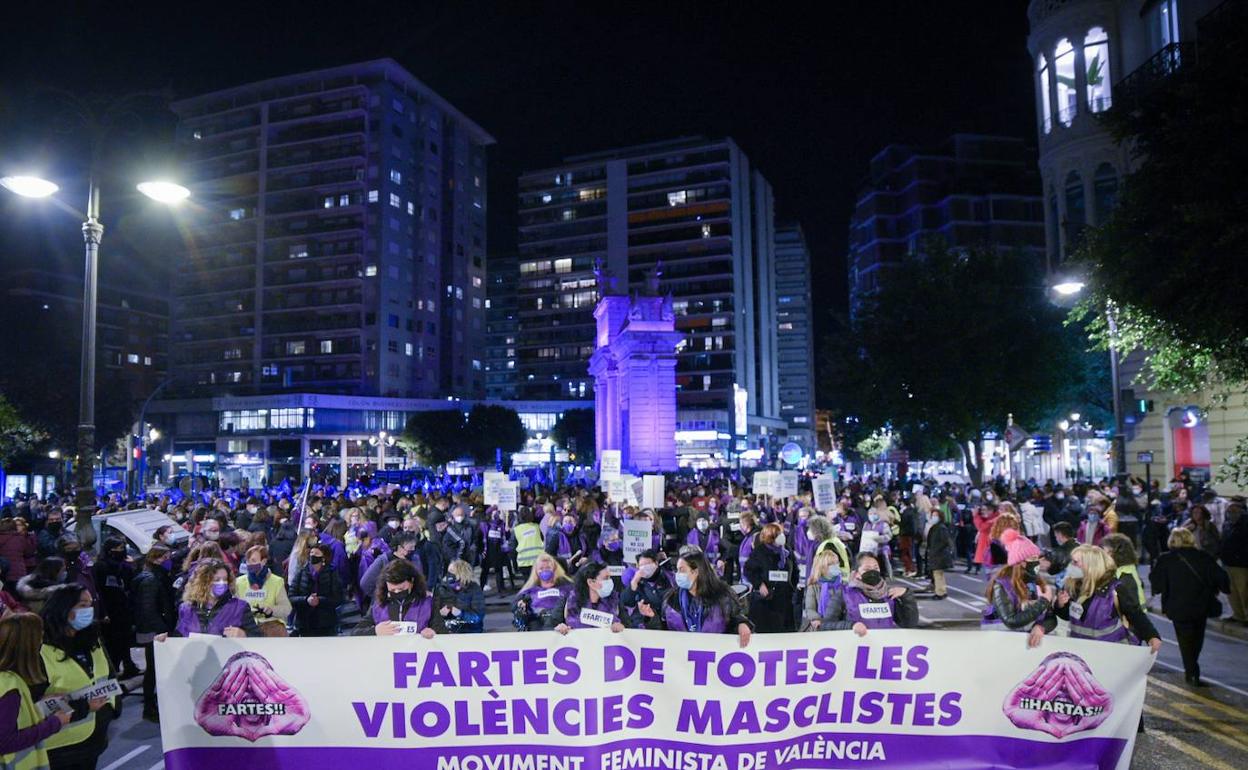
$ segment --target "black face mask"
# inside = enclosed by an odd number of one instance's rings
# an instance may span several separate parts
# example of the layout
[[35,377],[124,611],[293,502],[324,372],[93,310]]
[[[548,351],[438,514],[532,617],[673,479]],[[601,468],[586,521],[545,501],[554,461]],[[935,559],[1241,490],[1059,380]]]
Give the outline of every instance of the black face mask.
[[1035,581],[1037,578],[1038,565],[1034,563],[1025,563],[1024,571],[1024,575],[1028,581]]
[[58,533],[62,530],[63,524],[60,522],[47,522],[46,528],[50,534],[54,535]]
[[310,564],[318,566],[324,563],[323,557],[317,556],[312,556],[309,560]]
[[390,594],[391,600],[401,603],[405,603],[410,598],[411,592],[410,591],[392,592]]
[[871,586],[875,586],[882,582],[883,578],[881,572],[877,570],[870,570],[861,573],[860,580],[866,585]]

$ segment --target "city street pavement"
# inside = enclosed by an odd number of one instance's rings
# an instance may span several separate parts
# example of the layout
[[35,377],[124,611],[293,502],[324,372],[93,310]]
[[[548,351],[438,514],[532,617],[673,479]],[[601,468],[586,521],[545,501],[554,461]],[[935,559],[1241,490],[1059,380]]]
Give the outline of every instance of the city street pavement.
[[[1220,770],[1241,770],[1248,767],[1248,668],[1243,664],[1248,651],[1248,639],[1221,632],[1221,625],[1211,622],[1201,660],[1203,678],[1212,686],[1197,690],[1183,682],[1181,663],[1171,624],[1156,612],[1151,616],[1165,642],[1149,678],[1145,709],[1146,732],[1137,739],[1131,767],[1146,770],[1199,767]],[[137,693],[125,698],[123,714],[111,729],[111,745],[98,764],[98,770],[160,770],[162,766],[158,725],[141,720],[141,700]],[[985,581],[982,576],[968,576],[959,571],[948,573],[949,599],[939,602],[920,592],[920,624],[933,630],[976,627],[984,604]],[[511,631],[509,598],[487,593],[486,632]],[[927,587],[922,581],[901,581],[917,589]],[[138,689],[140,679],[131,683]]]

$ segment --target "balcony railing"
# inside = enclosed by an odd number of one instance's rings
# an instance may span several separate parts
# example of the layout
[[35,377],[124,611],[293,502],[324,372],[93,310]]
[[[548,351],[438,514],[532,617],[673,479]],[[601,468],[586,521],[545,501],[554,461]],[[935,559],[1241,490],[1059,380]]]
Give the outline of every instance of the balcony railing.
[[1120,94],[1141,94],[1150,88],[1161,79],[1179,70],[1184,65],[1195,61],[1195,45],[1190,42],[1179,42],[1170,44],[1162,48],[1135,70],[1126,76],[1117,84],[1116,89]]

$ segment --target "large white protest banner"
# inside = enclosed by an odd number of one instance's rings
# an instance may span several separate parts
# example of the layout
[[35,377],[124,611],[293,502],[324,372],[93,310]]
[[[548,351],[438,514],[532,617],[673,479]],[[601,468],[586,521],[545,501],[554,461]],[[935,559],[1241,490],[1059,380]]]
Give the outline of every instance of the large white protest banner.
[[[804,770],[808,768],[1129,768],[1151,657],[1146,648],[1052,636],[1028,650],[1025,635],[996,632],[873,630],[862,639],[849,632],[756,635],[743,650],[734,634],[587,629],[561,637],[550,633],[285,639],[219,637],[169,640],[155,645],[161,733],[167,770],[337,770],[349,766],[380,770],[615,770],[665,768],[708,770]],[[351,677],[326,675],[330,661],[350,661]]]
[[624,561],[630,564],[635,564],[639,554],[653,546],[653,526],[649,521],[635,520],[622,520],[622,548]]
[[818,511],[831,511],[836,507],[837,497],[834,478],[829,475],[822,475],[812,479],[812,488],[815,506]]
[[599,479],[602,481],[619,479],[621,474],[621,450],[603,450],[599,459]]

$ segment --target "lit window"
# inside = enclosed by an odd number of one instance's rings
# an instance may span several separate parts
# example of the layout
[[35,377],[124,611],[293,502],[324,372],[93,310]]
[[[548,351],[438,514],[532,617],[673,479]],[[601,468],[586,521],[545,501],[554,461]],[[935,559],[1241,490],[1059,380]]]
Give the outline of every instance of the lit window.
[[474,308],[481,308],[481,300],[477,297],[472,297],[472,304]]
[[333,196],[326,196],[323,200],[323,208],[334,208],[335,200]]
[[674,207],[680,205],[684,205],[687,201],[687,191],[683,190],[672,192],[667,194],[669,205]]
[[306,346],[305,342],[300,340],[301,341],[288,341],[286,344],[286,355],[303,355],[306,351]]
[[574,209],[569,208],[567,209],[563,209],[561,213],[561,217],[563,221],[570,221],[576,219],[576,213]]
[[144,359],[144,365],[147,366],[151,366],[152,364],[152,358],[149,356],[145,356]]
[[1101,112],[1111,107],[1111,78],[1108,37],[1105,30],[1099,26],[1089,30],[1084,42],[1084,60],[1086,69],[1087,103],[1090,112],[1095,113]]
[[455,287],[455,295],[456,299],[461,300],[463,299],[463,293],[461,287]]
[[554,271],[558,274],[570,273],[572,270],[572,262],[571,258],[554,259]]
[[712,377],[709,375],[703,375],[703,390],[709,391],[711,389]]
[[365,276],[368,277],[377,276],[377,266],[373,264],[365,266]]
[[405,343],[405,354],[410,357],[414,355],[414,348],[413,344],[409,342],[410,343]]
[[195,140],[201,140],[203,135],[201,130],[194,130],[192,135]]
[[131,353],[127,355],[127,359],[128,363],[138,364],[140,359],[139,355]]
[[703,224],[701,227],[701,234],[704,239],[710,238],[712,233],[710,224]]
[[482,285],[482,281],[481,277],[477,276],[472,276],[472,283],[473,287],[480,288]]
[[474,186],[478,188],[482,187],[481,186],[481,181],[479,176],[474,176]]
[[1058,118],[1064,126],[1070,126],[1077,109],[1078,96],[1076,87],[1075,68],[1075,51],[1069,39],[1063,38],[1058,42],[1055,52],[1055,73],[1057,89],[1057,98]]
[[474,358],[471,363],[474,370],[481,370],[482,366],[481,361]]
[[414,215],[415,211],[413,202],[409,201],[407,204],[407,213],[410,215]]
[[790,331],[793,329],[793,325],[791,322],[779,323],[779,330],[786,331]]
[[307,244],[301,244],[293,244],[288,247],[288,258],[293,259],[300,259],[308,257],[309,253]]
[[515,367],[515,362],[514,360],[510,360],[508,361],[507,362],[507,369],[514,369]]
[[546,193],[541,196],[542,204],[548,204],[552,202],[553,198],[552,194]]
[[320,343],[320,353],[325,354],[333,354],[333,344],[332,340],[321,340]]
[[242,208],[237,208],[229,210],[229,217],[231,220],[238,221],[243,219],[246,215],[246,209]]
[[1047,61],[1043,54],[1039,56],[1038,62],[1039,80],[1040,85],[1042,110],[1041,121],[1044,134],[1050,133],[1052,129],[1052,121],[1050,97],[1050,74]]
[[401,208],[402,204],[399,196],[392,192],[389,196],[389,202],[391,206],[397,208]]
[[379,190],[368,190],[368,202],[373,203],[378,202],[379,198]]
[[389,174],[390,178],[390,181],[396,184],[401,184],[402,179],[400,171],[395,170],[390,170]]

